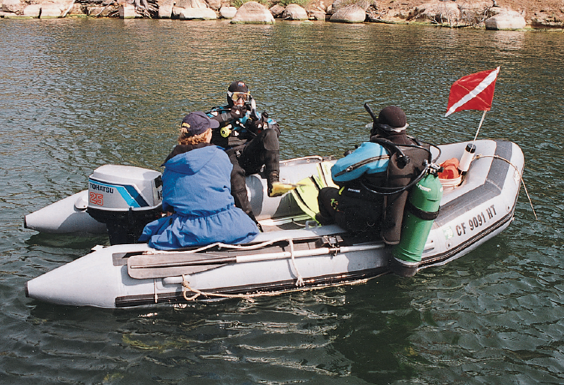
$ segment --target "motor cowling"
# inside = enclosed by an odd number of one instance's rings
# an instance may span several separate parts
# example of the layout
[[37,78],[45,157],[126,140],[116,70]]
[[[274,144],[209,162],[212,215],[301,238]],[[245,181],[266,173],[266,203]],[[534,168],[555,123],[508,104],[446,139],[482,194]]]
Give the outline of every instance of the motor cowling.
[[151,221],[160,217],[162,212],[162,182],[161,173],[156,171],[132,166],[110,165],[105,165],[96,169],[89,178],[88,189],[89,195],[87,210],[90,216],[98,221],[106,224],[111,244],[135,243],[139,237],[145,225]]
[[397,274],[404,276],[412,276],[416,273],[428,237],[434,220],[438,216],[439,212],[440,204],[443,193],[443,188],[436,173],[429,173],[420,181],[414,186],[409,195],[408,203],[405,210],[400,242],[392,249],[392,270]]

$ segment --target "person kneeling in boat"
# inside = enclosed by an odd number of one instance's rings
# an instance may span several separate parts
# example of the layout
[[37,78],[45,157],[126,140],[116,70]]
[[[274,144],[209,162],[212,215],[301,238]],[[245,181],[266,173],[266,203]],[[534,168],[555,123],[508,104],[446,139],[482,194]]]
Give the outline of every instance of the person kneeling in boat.
[[220,123],[220,127],[213,130],[212,143],[225,149],[233,166],[231,177],[231,186],[236,206],[240,208],[258,223],[255,217],[248,197],[245,177],[259,172],[264,164],[267,181],[267,195],[273,197],[281,195],[293,188],[293,186],[281,183],[279,179],[279,141],[280,129],[278,123],[269,117],[265,112],[261,113],[256,112],[256,104],[250,93],[247,85],[241,81],[235,81],[228,86],[227,97],[227,105],[213,108],[206,114],[212,119]]
[[250,242],[259,232],[257,226],[241,209],[236,207],[230,189],[230,177],[232,165],[224,151],[211,143],[212,129],[218,127],[218,122],[209,119],[204,112],[192,112],[183,119],[177,144],[164,162],[165,169],[162,176],[163,184],[163,211],[168,212],[169,215],[147,224],[144,229],[139,241],[144,242],[148,241],[149,246],[157,249],[168,250],[219,242],[233,244]]
[[[418,177],[422,176],[431,160],[431,153],[428,144],[423,145],[416,139],[407,135],[406,130],[408,126],[406,116],[401,107],[389,106],[381,110],[377,118],[373,117],[374,121],[370,134],[370,144],[365,143],[352,154],[340,159],[333,167],[332,172],[334,181],[340,188],[325,188],[320,191],[318,198],[320,211],[316,218],[320,224],[335,223],[354,234],[374,239],[383,239],[385,243],[390,245],[399,244],[404,210],[409,190]],[[335,180],[334,170],[342,170],[355,169],[360,164],[374,164],[375,150],[380,150],[382,155],[379,161],[384,167],[379,169],[375,166],[353,179],[346,182]],[[372,160],[363,163],[367,158]],[[353,159],[356,164],[350,164]],[[389,160],[385,163],[389,153]]]

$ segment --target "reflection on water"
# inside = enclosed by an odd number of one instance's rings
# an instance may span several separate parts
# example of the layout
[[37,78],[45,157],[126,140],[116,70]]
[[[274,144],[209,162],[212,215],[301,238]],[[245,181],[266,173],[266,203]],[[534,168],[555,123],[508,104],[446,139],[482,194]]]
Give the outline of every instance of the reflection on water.
[[513,31],[498,31],[494,36],[493,41],[496,47],[500,54],[512,54],[511,50],[512,51],[516,51],[515,54],[519,55],[518,51],[522,49],[525,43],[526,34],[520,33]]
[[[563,183],[557,165],[563,162],[560,129],[564,120],[561,69],[564,58],[564,43],[559,34],[483,31],[406,26],[279,23],[273,26],[231,25],[227,22],[180,22],[176,20],[62,20],[0,21],[0,159],[2,163],[0,205],[0,292],[3,302],[0,371],[1,383],[187,383],[355,383],[507,383],[524,382],[561,382],[563,277],[559,267],[562,248],[561,216]],[[157,169],[175,141],[179,121],[185,113],[224,104],[227,84],[238,78],[248,81],[260,111],[266,111],[282,125],[282,158],[319,154],[340,154],[366,139],[369,118],[362,105],[368,101],[375,111],[393,103],[406,109],[412,134],[438,144],[472,139],[481,117],[481,112],[462,112],[443,118],[450,85],[461,76],[501,66],[492,110],[487,115],[479,137],[508,138],[522,146],[527,161],[525,180],[541,221],[535,222],[525,196],[520,197],[514,222],[508,230],[469,255],[442,268],[426,270],[409,280],[386,276],[364,284],[248,301],[222,301],[181,307],[111,311],[47,305],[26,299],[23,290],[26,281],[83,255],[107,238],[41,235],[22,227],[23,215],[86,188],[87,178],[97,166],[110,163],[135,165]]]

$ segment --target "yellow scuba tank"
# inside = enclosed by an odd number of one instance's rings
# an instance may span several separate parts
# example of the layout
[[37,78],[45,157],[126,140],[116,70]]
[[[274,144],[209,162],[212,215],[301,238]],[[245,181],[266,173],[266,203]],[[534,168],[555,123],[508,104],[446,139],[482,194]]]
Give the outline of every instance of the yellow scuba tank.
[[416,273],[428,237],[434,220],[438,216],[441,198],[443,193],[443,189],[436,172],[433,170],[414,186],[409,195],[408,203],[405,211],[400,242],[392,250],[392,259],[391,268],[397,274],[403,276],[412,276]]

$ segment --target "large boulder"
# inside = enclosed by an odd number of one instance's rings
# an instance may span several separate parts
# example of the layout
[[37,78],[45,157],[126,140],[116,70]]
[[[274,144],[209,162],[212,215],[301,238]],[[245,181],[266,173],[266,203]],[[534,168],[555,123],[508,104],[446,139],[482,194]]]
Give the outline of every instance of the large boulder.
[[522,29],[526,27],[526,22],[524,17],[519,12],[508,10],[506,10],[494,16],[485,20],[486,29],[491,30],[511,30]]
[[69,10],[67,14],[68,15],[76,15],[74,16],[82,15],[86,15],[86,10],[83,6],[82,4],[78,3],[75,2]]
[[3,0],[1,9],[5,12],[9,12],[14,13],[21,11],[25,6],[26,5],[19,1],[21,0]]
[[[331,5],[331,9],[327,12],[333,14],[334,14],[340,10],[341,9],[349,7],[353,5],[357,6],[361,8],[365,11],[372,5],[376,6],[376,0],[359,0],[354,2],[354,4],[349,0],[335,0]],[[325,5],[323,3],[323,2],[321,4]]]
[[202,0],[178,0],[175,6],[179,8],[186,8],[184,9],[193,8],[198,8],[203,9],[208,8],[206,3]]
[[475,26],[483,23],[484,15],[488,15],[488,10],[492,8],[492,1],[491,0],[487,1],[464,1],[457,3],[460,14],[460,20],[459,25],[473,25]]
[[235,16],[237,12],[237,8],[229,6],[222,6],[219,11],[221,19],[222,18],[227,19],[231,19]]
[[456,2],[432,1],[433,2],[428,2],[416,7],[410,14],[409,18],[419,20],[432,21],[440,24],[447,23],[451,25],[458,24],[460,17],[460,10]]
[[339,9],[331,16],[330,21],[332,22],[355,23],[360,23],[365,21],[366,17],[366,13],[364,9],[356,5],[351,5]]
[[218,11],[222,6],[222,1],[220,0],[206,0],[207,3],[209,7],[210,8],[215,11]]
[[279,4],[275,4],[269,9],[271,13],[275,18],[281,18],[285,10],[285,8]]
[[174,0],[158,0],[158,17],[162,19],[170,19],[172,16],[172,11],[175,3]]
[[40,18],[43,19],[53,18],[57,18],[61,17],[64,11],[62,9],[60,4],[52,3],[48,3],[46,4],[42,4],[41,7],[41,11]]
[[130,19],[135,18],[137,17],[137,13],[134,5],[132,4],[123,3],[119,5],[119,15],[121,19]]
[[290,4],[286,6],[285,10],[282,15],[282,18],[288,20],[307,20],[308,16],[306,10],[302,7],[296,4]]
[[217,14],[212,9],[206,8],[182,8],[179,13],[179,18],[183,20],[194,20],[198,19],[203,20],[212,20],[217,19]]
[[308,11],[309,19],[321,21],[325,21],[326,19],[326,15],[325,11],[319,10],[310,10],[312,11]]
[[[564,17],[559,16],[554,12],[549,14],[544,12],[539,12],[536,16],[531,18],[531,26],[535,28],[537,27],[546,28],[556,28],[560,29],[564,28]],[[564,13],[564,6],[561,11],[561,13]]]
[[39,18],[41,11],[41,5],[39,4],[33,4],[26,6],[23,10],[22,15],[26,17],[35,18]]
[[253,1],[249,1],[241,6],[238,10],[235,16],[231,21],[231,23],[262,24],[274,24],[275,22],[274,17],[266,7],[257,2]]

